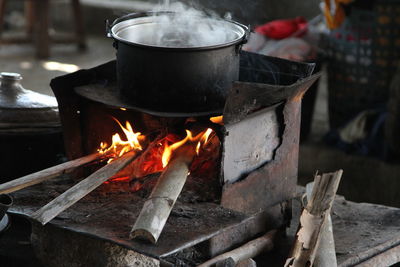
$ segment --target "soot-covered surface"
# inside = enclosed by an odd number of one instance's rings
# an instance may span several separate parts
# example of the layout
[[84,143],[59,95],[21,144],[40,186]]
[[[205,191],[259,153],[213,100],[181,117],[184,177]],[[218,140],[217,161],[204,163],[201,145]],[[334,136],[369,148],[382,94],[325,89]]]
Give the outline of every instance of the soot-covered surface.
[[[143,254],[157,258],[168,256],[184,248],[190,247],[221,233],[231,226],[239,224],[249,218],[240,213],[225,209],[214,203],[205,202],[196,203],[190,198],[179,198],[159,240],[156,245],[138,241],[128,240],[129,233],[143,205],[145,199],[134,193],[105,193],[100,187],[54,219],[49,223],[55,226],[115,243]],[[14,205],[9,211],[13,214],[21,215],[29,218],[32,213],[72,186],[71,181],[66,177],[61,177],[52,181],[13,193]]]

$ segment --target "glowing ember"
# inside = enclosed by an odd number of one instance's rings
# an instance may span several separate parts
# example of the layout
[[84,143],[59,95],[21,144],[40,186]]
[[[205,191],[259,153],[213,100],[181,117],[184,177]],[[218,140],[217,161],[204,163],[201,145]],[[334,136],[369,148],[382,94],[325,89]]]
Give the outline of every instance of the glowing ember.
[[130,177],[128,176],[122,176],[124,177],[120,177],[112,178],[109,180],[103,183],[108,184],[111,182],[115,182],[128,181],[130,180]]
[[220,116],[212,117],[211,116],[210,121],[216,124],[224,125],[223,124],[223,116],[222,115]]
[[122,140],[119,134],[117,133],[112,136],[112,143],[110,146],[104,142],[101,143],[98,152],[102,154],[108,154],[111,158],[108,162],[112,161],[112,158],[119,157],[130,151],[135,150],[142,150],[142,145],[141,147],[140,141],[142,141],[146,138],[139,132],[134,132],[131,125],[127,120],[125,128],[118,120],[114,119],[119,125],[123,131],[126,138],[126,140]]

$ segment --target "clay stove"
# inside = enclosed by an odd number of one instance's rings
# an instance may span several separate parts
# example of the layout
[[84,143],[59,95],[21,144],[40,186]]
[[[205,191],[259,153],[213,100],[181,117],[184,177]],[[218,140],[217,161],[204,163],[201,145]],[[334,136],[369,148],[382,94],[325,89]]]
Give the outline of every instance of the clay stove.
[[[121,122],[130,121],[138,131],[155,140],[160,131],[178,134],[187,128],[213,130],[212,145],[213,152],[204,160],[198,164],[200,171],[192,171],[157,243],[153,244],[129,238],[129,232],[157,178],[157,172],[141,177],[108,181],[43,227],[37,223],[33,224],[32,240],[38,256],[47,265],[62,266],[193,266],[252,238],[258,234],[274,228],[284,228],[290,220],[290,202],[296,191],[301,101],[303,94],[320,75],[312,75],[313,64],[299,63],[242,52],[241,59],[240,80],[233,83],[224,107],[218,112],[194,114],[172,114],[138,109],[125,102],[116,92],[115,61],[54,79],[51,84],[59,105],[67,156],[71,160],[94,152],[102,141],[109,139],[113,133],[121,130],[115,119]],[[15,205],[12,212],[29,217],[33,212],[70,187],[97,166],[89,165],[74,174],[15,193]]]

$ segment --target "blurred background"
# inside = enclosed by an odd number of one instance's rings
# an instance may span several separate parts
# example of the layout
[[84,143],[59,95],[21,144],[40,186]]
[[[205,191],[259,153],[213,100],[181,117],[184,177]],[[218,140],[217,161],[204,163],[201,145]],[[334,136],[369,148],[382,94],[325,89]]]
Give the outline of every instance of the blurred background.
[[[208,14],[217,14],[222,17],[228,17],[251,27],[252,31],[249,42],[242,49],[255,53],[297,61],[315,63],[315,72],[322,72],[321,78],[311,87],[303,98],[300,153],[299,158],[299,185],[304,185],[313,179],[315,172],[330,172],[340,169],[345,170],[337,193],[352,201],[373,203],[400,208],[398,193],[400,184],[400,0],[312,0],[308,1],[274,0],[184,0],[185,4],[203,10]],[[111,21],[126,14],[154,10],[162,1],[149,0],[0,0],[0,72],[21,73],[23,87],[43,95],[54,96],[49,84],[53,78],[83,69],[92,68],[115,59],[115,51],[112,40],[106,36],[106,20]],[[16,178],[66,160],[63,150],[60,120],[51,118],[56,112],[44,116],[25,110],[16,113],[6,105],[9,97],[4,90],[0,90],[0,145],[5,152],[0,153],[0,180],[8,170]],[[6,255],[9,261],[13,262],[23,254],[31,266],[39,266],[29,246],[30,225],[22,219],[15,219],[14,224],[23,226],[24,231],[12,229],[7,238],[0,241],[0,255]],[[44,98],[54,112],[57,108],[57,101]],[[39,96],[30,92],[26,94],[31,105]],[[32,124],[18,124],[19,119],[24,116]],[[7,250],[6,243],[25,250]],[[386,220],[394,221],[394,217]]]

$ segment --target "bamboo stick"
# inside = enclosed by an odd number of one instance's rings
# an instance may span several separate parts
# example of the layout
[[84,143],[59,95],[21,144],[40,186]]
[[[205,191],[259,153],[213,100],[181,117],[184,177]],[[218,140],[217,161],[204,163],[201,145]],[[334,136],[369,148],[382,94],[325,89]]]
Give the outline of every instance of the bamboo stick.
[[11,193],[25,188],[42,182],[53,178],[63,174],[71,172],[77,168],[83,165],[93,161],[101,157],[102,155],[98,153],[93,154],[89,155],[70,161],[48,168],[35,173],[30,174],[13,180],[2,184],[0,184],[0,194]]
[[[325,221],[321,229],[321,238],[318,249],[315,256],[314,265],[320,267],[324,267],[337,266],[337,261],[336,256],[334,239],[332,226],[332,222],[330,213],[325,217]],[[306,193],[307,199],[310,199],[314,184],[313,182],[306,185]]]
[[31,217],[44,225],[55,217],[63,211],[74,204],[78,201],[117,173],[124,168],[134,160],[138,155],[134,152],[130,152],[117,159],[113,161],[106,165],[75,185],[53,200],[32,215]]
[[231,257],[236,264],[244,260],[252,258],[264,252],[270,251],[273,249],[274,245],[273,241],[276,234],[278,230],[273,230],[268,232],[264,235],[245,244],[244,245],[233,250],[222,254],[203,263],[197,267],[209,267],[219,262]]
[[163,229],[173,207],[186,181],[188,174],[190,165],[193,159],[195,151],[191,145],[185,145],[175,153],[176,156],[172,158],[165,170],[158,180],[151,194],[144,204],[142,209],[131,231],[130,236],[131,239],[135,238],[147,240],[155,244],[157,241]]
[[311,196],[306,207],[303,211],[300,218],[300,226],[296,235],[296,239],[290,256],[286,262],[285,267],[298,267],[313,266],[315,258],[319,245],[322,230],[327,217],[329,215],[343,171],[339,170],[338,172],[323,174],[322,176],[316,175],[314,182],[314,185]]
[[226,258],[228,259],[225,259],[216,263],[216,264],[213,265],[216,267],[236,267],[236,265],[235,261],[231,258]]

